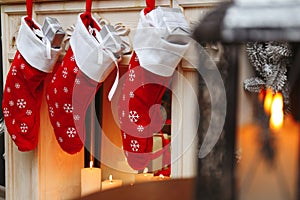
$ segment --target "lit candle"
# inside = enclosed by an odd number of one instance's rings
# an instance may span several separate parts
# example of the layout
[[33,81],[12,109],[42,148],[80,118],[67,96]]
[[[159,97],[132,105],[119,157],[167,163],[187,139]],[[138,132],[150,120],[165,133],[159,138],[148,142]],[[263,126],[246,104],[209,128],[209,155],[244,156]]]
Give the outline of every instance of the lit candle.
[[122,180],[118,179],[113,179],[111,174],[110,176],[109,174],[109,180],[106,180],[102,182],[102,191],[109,189],[110,189],[122,186]]
[[99,168],[94,168],[93,165],[93,161],[90,161],[90,167],[81,169],[81,196],[84,196],[92,193],[97,192],[101,190],[101,169]]
[[148,168],[145,168],[143,171],[143,173],[139,174],[138,173],[135,177],[135,182],[140,183],[138,182],[152,181],[153,175],[154,177],[153,173],[148,173]]
[[170,179],[170,177],[165,176],[162,174],[158,175],[160,176],[155,176],[154,175],[153,180],[157,181],[161,181]]

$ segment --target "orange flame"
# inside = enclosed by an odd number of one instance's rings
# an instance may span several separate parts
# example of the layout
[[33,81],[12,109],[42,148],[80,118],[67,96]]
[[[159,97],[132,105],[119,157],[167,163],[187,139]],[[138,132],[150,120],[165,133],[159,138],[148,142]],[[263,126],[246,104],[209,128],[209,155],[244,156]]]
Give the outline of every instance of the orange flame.
[[265,113],[269,115],[270,113],[272,103],[273,99],[273,93],[271,89],[267,89],[264,101],[264,109]]
[[272,128],[276,130],[277,130],[282,127],[283,123],[284,114],[283,111],[283,98],[281,93],[276,93],[273,98],[271,108],[270,126]]
[[90,168],[93,168],[93,161],[91,159],[90,164]]
[[266,91],[261,91],[259,95],[259,99],[264,99],[264,109],[265,113],[269,116],[270,116],[270,120],[269,127],[274,130],[277,130],[282,127],[283,123],[284,114],[283,111],[283,98],[281,93],[275,93],[275,95],[271,89],[267,89]]
[[113,180],[113,178],[111,174],[109,176],[109,181],[112,182]]

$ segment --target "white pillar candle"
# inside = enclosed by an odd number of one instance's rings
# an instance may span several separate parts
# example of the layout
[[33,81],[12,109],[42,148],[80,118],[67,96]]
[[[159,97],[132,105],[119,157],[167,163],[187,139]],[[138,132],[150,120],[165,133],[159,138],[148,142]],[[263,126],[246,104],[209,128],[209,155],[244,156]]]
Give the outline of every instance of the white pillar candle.
[[111,174],[110,176],[109,174],[109,180],[106,180],[102,182],[102,191],[109,189],[110,189],[122,186],[122,180],[118,179],[113,179]]
[[138,174],[136,174],[135,177],[135,182],[137,183],[141,182],[152,181],[154,174],[152,173],[148,173],[148,168],[145,168],[143,172],[144,173]]
[[90,167],[81,169],[81,196],[84,196],[95,192],[99,192],[101,189],[101,169],[99,168],[94,168],[93,165],[93,161],[90,162]]

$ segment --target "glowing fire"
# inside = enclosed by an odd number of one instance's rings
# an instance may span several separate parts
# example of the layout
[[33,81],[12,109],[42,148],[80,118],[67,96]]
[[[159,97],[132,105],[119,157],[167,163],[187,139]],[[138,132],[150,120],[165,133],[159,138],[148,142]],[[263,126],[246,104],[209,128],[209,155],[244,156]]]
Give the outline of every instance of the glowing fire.
[[273,99],[273,93],[271,89],[267,89],[264,101],[264,111],[268,114],[270,114],[271,107]]
[[270,127],[274,129],[279,129],[283,124],[283,116],[284,118],[283,109],[283,98],[281,93],[276,93],[273,98],[272,104],[271,107]]
[[266,93],[264,101],[264,109],[267,114],[270,115],[270,125],[269,123],[270,128],[277,130],[278,129],[282,127],[283,123],[283,119],[284,115],[283,110],[283,98],[281,93],[275,93],[274,96],[272,90],[268,89],[266,92]]
[[92,167],[93,169],[93,161],[90,161],[90,165],[89,163],[91,169]]

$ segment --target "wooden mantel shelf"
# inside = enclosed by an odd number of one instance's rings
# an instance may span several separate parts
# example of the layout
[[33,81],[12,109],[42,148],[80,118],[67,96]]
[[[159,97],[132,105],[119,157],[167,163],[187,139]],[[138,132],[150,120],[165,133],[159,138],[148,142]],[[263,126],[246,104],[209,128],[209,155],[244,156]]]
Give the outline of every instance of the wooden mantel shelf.
[[127,186],[104,191],[105,192],[100,192],[81,198],[81,200],[99,200],[97,199],[106,200],[114,199],[131,200],[137,199],[150,200],[162,199],[167,200],[190,200],[194,199],[194,195],[196,179],[173,179],[165,181],[161,181],[147,182],[131,186]]

